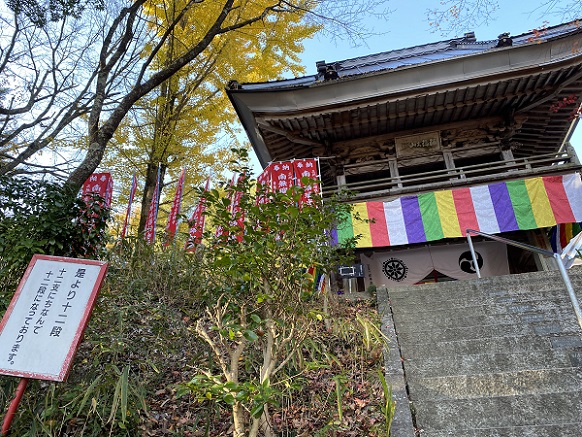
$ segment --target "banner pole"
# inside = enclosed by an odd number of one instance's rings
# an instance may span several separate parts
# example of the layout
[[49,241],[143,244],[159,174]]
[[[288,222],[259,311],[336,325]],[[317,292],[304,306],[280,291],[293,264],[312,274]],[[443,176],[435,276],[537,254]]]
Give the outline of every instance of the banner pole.
[[10,427],[12,420],[13,419],[28,382],[28,378],[21,378],[15,392],[15,395],[9,406],[3,422],[1,436],[6,436]]

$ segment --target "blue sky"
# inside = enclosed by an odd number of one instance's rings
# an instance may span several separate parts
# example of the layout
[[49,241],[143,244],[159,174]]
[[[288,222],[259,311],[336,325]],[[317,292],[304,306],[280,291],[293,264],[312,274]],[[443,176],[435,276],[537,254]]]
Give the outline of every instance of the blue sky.
[[[331,62],[384,51],[408,47],[460,36],[466,31],[474,31],[478,40],[494,40],[500,33],[508,32],[513,35],[518,35],[543,26],[545,21],[549,25],[559,24],[565,20],[561,17],[548,14],[542,5],[548,0],[530,0],[526,2],[515,0],[498,0],[498,9],[492,13],[492,19],[487,23],[483,22],[459,33],[460,35],[450,34],[444,35],[439,32],[435,32],[435,28],[430,26],[426,11],[439,5],[439,0],[393,0],[388,2],[388,8],[392,11],[385,22],[375,19],[371,14],[364,19],[368,28],[378,34],[362,41],[359,47],[352,47],[348,41],[328,41],[323,36],[306,42],[303,58],[303,64],[307,69],[307,74],[315,74],[315,62],[321,60]],[[482,21],[478,17],[475,21]]]
[[[378,35],[366,38],[359,46],[354,47],[347,41],[331,41],[323,36],[304,42],[305,49],[302,58],[302,63],[306,70],[306,75],[316,74],[315,62],[324,60],[328,63],[370,54],[418,45],[448,39],[459,35],[451,34],[443,35],[428,24],[427,9],[440,5],[438,0],[394,0],[389,2],[388,7],[392,12],[386,21],[379,21],[371,15],[365,19],[367,27]],[[517,0],[498,0],[499,7],[492,15],[490,22],[474,26],[468,29],[475,32],[477,40],[495,40],[500,33],[508,32],[512,35],[518,35],[547,24],[548,26],[559,24],[568,20],[560,16],[548,14],[542,5],[548,0],[531,0],[524,2]],[[574,134],[572,141],[579,157],[582,157],[582,126]]]

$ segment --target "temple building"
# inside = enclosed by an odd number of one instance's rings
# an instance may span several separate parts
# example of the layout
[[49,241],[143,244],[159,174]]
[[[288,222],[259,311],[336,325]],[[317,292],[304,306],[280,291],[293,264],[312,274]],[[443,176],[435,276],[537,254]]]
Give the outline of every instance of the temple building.
[[[576,21],[515,36],[505,33],[493,41],[478,41],[472,32],[457,38],[335,62],[317,61],[315,74],[299,78],[261,83],[229,82],[227,92],[261,164],[318,157],[324,197],[343,189],[353,192],[354,211],[337,230],[338,240],[359,234],[356,264],[364,265],[362,278],[349,283],[361,291],[373,284],[388,287],[477,277],[465,236],[468,228],[549,249],[549,230],[559,223],[563,228],[582,221],[582,187],[579,161],[569,141],[579,119],[582,96],[582,29]],[[493,276],[555,269],[548,259],[520,249],[478,237],[474,239],[482,275]]]

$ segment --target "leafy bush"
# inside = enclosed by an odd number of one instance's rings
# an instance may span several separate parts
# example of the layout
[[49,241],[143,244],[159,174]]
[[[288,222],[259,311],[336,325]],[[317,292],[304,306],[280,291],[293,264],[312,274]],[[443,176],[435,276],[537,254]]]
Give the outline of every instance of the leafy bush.
[[[306,339],[297,347],[288,343],[282,353],[289,357],[287,364],[271,381],[260,384],[252,375],[263,362],[262,351],[250,345],[258,345],[267,334],[260,335],[263,322],[251,316],[246,330],[255,333],[243,332],[252,341],[241,359],[239,386],[226,383],[220,377],[220,366],[209,346],[196,335],[196,324],[210,306],[201,283],[204,279],[197,255],[185,253],[181,247],[164,251],[155,251],[140,239],[127,240],[123,248],[110,250],[108,275],[66,383],[30,382],[12,425],[12,435],[26,437],[101,437],[172,435],[188,437],[214,437],[232,435],[231,393],[236,392],[250,409],[259,412],[267,405],[271,415],[275,435],[348,436],[388,436],[384,420],[385,394],[377,371],[382,369],[382,352],[384,342],[378,329],[379,321],[373,302],[331,301],[329,311],[330,324],[308,317],[297,328]],[[17,378],[3,377],[0,381],[0,403],[4,408],[14,393]]]
[[102,253],[106,240],[106,230],[109,210],[103,206],[103,200],[99,196],[91,195],[82,199],[68,188],[52,183],[24,178],[14,178],[0,177],[0,298],[4,301],[0,303],[4,308],[25,268],[34,254],[92,258],[98,257]]
[[[26,437],[38,436],[53,437],[59,436],[110,437],[149,435],[144,429],[162,429],[175,418],[166,414],[185,402],[172,400],[172,385],[194,376],[190,364],[203,361],[206,347],[191,334],[189,319],[180,308],[185,307],[193,313],[200,312],[195,309],[198,300],[194,287],[190,288],[190,282],[194,277],[191,263],[192,257],[181,251],[152,252],[142,240],[137,239],[128,243],[123,250],[110,251],[107,280],[102,288],[73,365],[69,379],[64,383],[31,381],[12,425],[12,435]],[[0,379],[0,405],[5,406],[12,396],[17,382],[16,378],[4,377]],[[198,421],[203,421],[209,413],[206,409],[197,411]]]
[[[199,271],[202,278],[199,287],[208,307],[197,321],[194,332],[210,346],[216,366],[204,369],[185,386],[194,397],[215,402],[222,407],[229,406],[234,428],[233,436],[274,435],[271,411],[279,406],[281,384],[294,378],[284,372],[292,356],[299,350],[313,328],[326,318],[325,297],[315,291],[313,275],[307,272],[309,268],[317,267],[328,270],[351,259],[351,247],[333,247],[327,231],[336,225],[338,214],[346,213],[352,208],[349,204],[314,196],[306,201],[306,189],[297,186],[288,188],[285,192],[260,189],[256,193],[254,185],[246,178],[244,166],[237,171],[241,176],[236,184],[204,193],[207,204],[206,215],[216,228],[204,232],[204,246],[198,246]],[[303,186],[316,181],[302,180]]]

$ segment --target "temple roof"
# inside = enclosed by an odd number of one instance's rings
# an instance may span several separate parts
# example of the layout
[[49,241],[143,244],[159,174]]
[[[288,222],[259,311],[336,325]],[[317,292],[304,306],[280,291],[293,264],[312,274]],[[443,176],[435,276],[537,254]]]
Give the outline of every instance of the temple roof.
[[[499,40],[477,41],[474,32],[469,32],[460,38],[456,38],[378,53],[342,60],[330,62],[320,61],[316,63],[316,67],[321,71],[316,74],[303,77],[275,81],[240,84],[241,88],[249,90],[286,88],[300,86],[310,86],[323,80],[323,73],[328,65],[334,68],[340,78],[377,72],[426,63],[479,53],[489,50],[498,48]],[[534,32],[529,32],[515,36],[508,36],[511,40],[513,46],[535,43],[538,44],[556,37],[571,33],[573,29],[578,29],[582,23],[570,22]]]
[[582,29],[576,21],[515,36],[504,34],[494,41],[478,41],[472,32],[462,37],[338,61],[317,63],[317,74],[299,78],[259,83],[239,83],[231,80],[227,91],[261,163],[298,157],[337,156],[337,146],[357,147],[363,143],[378,143],[397,134],[408,134],[439,129],[446,125],[455,126],[465,121],[496,117],[506,120],[518,156],[529,156],[556,151],[569,137],[578,118],[570,115],[578,108],[582,91]]

